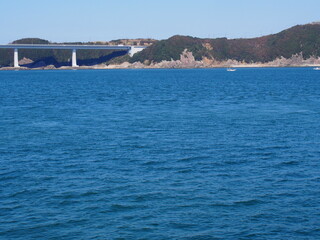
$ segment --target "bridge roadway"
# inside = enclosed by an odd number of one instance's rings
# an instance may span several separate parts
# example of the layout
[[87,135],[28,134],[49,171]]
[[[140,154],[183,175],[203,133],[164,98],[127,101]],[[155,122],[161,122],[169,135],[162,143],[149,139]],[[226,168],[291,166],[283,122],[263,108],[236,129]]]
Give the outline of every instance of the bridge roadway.
[[0,45],[0,49],[14,49],[14,67],[18,69],[19,65],[18,60],[19,62],[18,53],[18,49],[49,49],[72,50],[72,67],[78,67],[77,62],[76,54],[76,50],[81,50],[85,49],[94,50],[124,50],[128,52],[128,53],[131,57],[136,53],[146,48],[145,46],[141,46],[119,45],[113,45],[115,46],[109,45],[77,45],[47,44],[9,44],[5,45]]

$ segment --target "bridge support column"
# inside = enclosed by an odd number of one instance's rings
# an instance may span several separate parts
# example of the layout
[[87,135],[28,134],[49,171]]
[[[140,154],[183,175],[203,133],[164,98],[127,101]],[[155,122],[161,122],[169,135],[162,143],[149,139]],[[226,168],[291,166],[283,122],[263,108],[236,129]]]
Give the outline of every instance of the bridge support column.
[[72,67],[79,67],[77,64],[76,49],[73,49],[72,52]]
[[18,60],[19,62],[18,54],[18,50],[16,47],[14,50],[14,66],[15,68],[19,68],[19,63]]

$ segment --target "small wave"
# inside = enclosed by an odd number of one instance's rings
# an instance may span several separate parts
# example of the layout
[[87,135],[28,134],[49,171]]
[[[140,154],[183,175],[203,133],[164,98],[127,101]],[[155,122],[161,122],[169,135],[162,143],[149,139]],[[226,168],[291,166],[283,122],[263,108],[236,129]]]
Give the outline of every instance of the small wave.
[[260,151],[270,151],[275,150],[286,149],[290,149],[290,147],[285,145],[272,145],[270,146],[263,146],[254,148],[255,150]]
[[246,206],[250,206],[257,205],[262,203],[262,201],[255,199],[250,199],[252,200],[247,200],[231,202],[219,202],[213,203],[208,206],[212,207],[231,207]]
[[190,169],[180,169],[182,170],[178,170],[177,173],[185,174],[186,173],[190,173],[194,170]]
[[9,197],[14,197],[12,198],[16,197],[19,197],[23,195],[27,195],[30,194],[31,191],[25,189],[20,191],[19,191],[11,194]]
[[317,229],[311,230],[307,231],[309,230],[301,229],[297,229],[299,230],[294,231],[297,235],[306,236],[304,237],[310,236],[315,233],[318,233]]
[[154,200],[158,199],[163,198],[165,197],[163,193],[161,192],[152,192],[148,193],[145,193],[133,196],[135,202],[144,202],[152,200]]
[[6,211],[12,211],[18,209],[23,208],[23,205],[14,205],[16,206],[4,207],[0,207],[0,212],[3,213]]
[[238,201],[234,202],[234,205],[246,206],[250,206],[257,205],[262,203],[262,201],[255,199],[250,199],[252,200],[248,200]]
[[35,127],[47,128],[61,126],[61,123],[60,122],[52,121],[43,121],[41,122],[33,122],[31,125]]
[[43,176],[42,178],[41,176],[41,181],[47,181],[55,179],[57,177],[51,176]]
[[227,160],[223,162],[224,164],[229,165],[234,165],[243,164],[247,163],[247,160]]
[[199,160],[209,159],[211,157],[209,156],[191,156],[193,157],[188,157],[182,158],[176,161],[179,162],[190,162],[194,161]]
[[293,161],[288,161],[280,163],[279,162],[280,167],[281,165],[284,166],[298,165],[300,163],[298,161],[292,160]]
[[13,176],[7,175],[9,176],[0,176],[0,181],[3,182],[8,180],[12,180],[18,178],[18,176]]
[[182,239],[187,240],[221,240],[224,238],[213,237],[215,236],[209,235],[204,234],[202,235],[196,235],[182,238]]
[[218,207],[223,207],[221,208],[226,207],[230,207],[234,205],[231,203],[225,202],[227,203],[219,202],[218,203],[213,203],[208,205],[211,207],[215,207],[213,208]]
[[252,219],[258,219],[256,220],[261,219],[265,219],[274,217],[275,216],[271,213],[258,213],[254,215],[253,214]]
[[169,224],[174,228],[177,229],[190,229],[198,226],[197,224],[189,223],[180,223],[177,222]]
[[116,204],[112,204],[110,208],[111,211],[114,212],[130,211],[131,210],[138,209],[136,208],[143,209],[144,207],[145,206],[137,205],[130,205]]
[[163,162],[158,161],[150,160],[152,161],[148,161],[142,164],[146,166],[153,165],[158,165],[162,163]]
[[270,157],[275,155],[275,152],[256,152],[252,153],[252,155],[257,156],[266,157]]
[[98,192],[94,191],[88,191],[86,192],[81,194],[80,196],[83,197],[93,196],[99,194]]
[[73,204],[81,202],[80,200],[72,199],[67,199],[69,200],[64,200],[60,202],[59,203],[60,206],[64,206],[73,205]]

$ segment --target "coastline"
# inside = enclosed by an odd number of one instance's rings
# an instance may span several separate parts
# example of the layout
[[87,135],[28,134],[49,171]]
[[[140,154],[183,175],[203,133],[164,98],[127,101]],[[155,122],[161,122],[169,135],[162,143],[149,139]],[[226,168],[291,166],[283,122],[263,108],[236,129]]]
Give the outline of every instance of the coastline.
[[0,71],[26,71],[49,70],[58,70],[56,71],[63,70],[106,70],[123,69],[121,70],[128,69],[184,69],[219,69],[236,68],[240,69],[251,68],[306,68],[319,67],[320,64],[311,64],[289,65],[280,65],[258,64],[233,65],[229,66],[223,65],[208,66],[204,66],[198,67],[200,66],[177,67],[165,67],[145,66],[147,65],[141,66],[137,66],[134,64],[130,64],[130,66],[123,66],[123,64],[118,65],[108,65],[100,66],[102,65],[88,66],[81,66],[77,67],[65,66],[57,68],[47,67],[32,68],[22,67],[17,68],[13,67],[4,67],[0,68]]
[[[191,68],[193,67],[185,68],[154,68],[150,67],[138,68],[129,68],[117,67],[113,68],[103,67],[79,67],[75,68],[71,67],[57,68],[45,68],[47,67],[39,68],[23,68],[25,67],[18,68],[10,67],[0,68],[0,71],[31,71],[52,70],[56,71],[71,70],[120,70],[145,69],[177,69],[175,70],[184,69],[227,69],[230,67],[220,67],[216,66],[218,67],[197,67]],[[264,68],[309,68],[320,67],[320,65],[293,65],[291,66],[232,66],[231,68],[243,69],[250,68],[257,68],[255,69]]]
[[282,57],[269,62],[251,62],[253,63],[241,62],[236,60],[230,59],[223,61],[218,61],[214,59],[203,58],[201,61],[197,61],[193,55],[193,53],[185,49],[180,56],[180,60],[163,61],[154,63],[146,64],[139,62],[130,63],[128,62],[124,62],[120,64],[101,64],[89,66],[82,66],[76,67],[68,66],[64,66],[57,68],[53,65],[49,65],[35,68],[28,68],[22,66],[18,68],[12,67],[4,67],[0,68],[0,71],[13,70],[82,70],[99,70],[116,69],[199,69],[222,68],[272,68],[295,67],[320,67],[320,57],[311,57],[307,59],[303,58],[302,54],[298,54],[294,55],[290,58],[286,58]]

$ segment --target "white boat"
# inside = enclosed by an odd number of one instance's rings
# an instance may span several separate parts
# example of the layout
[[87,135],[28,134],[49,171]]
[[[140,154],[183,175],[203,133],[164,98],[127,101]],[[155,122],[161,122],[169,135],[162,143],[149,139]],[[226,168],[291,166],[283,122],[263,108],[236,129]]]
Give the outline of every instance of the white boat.
[[314,70],[320,70],[320,67],[316,67],[314,68],[312,69]]
[[236,71],[236,69],[230,68],[228,68],[227,71],[232,72]]

